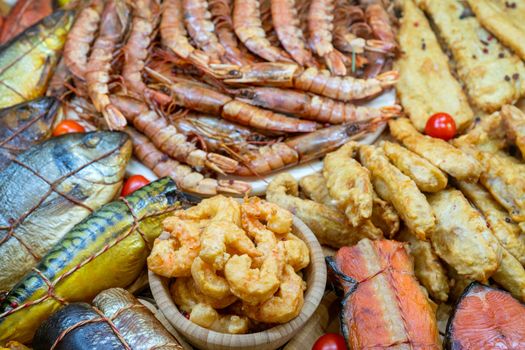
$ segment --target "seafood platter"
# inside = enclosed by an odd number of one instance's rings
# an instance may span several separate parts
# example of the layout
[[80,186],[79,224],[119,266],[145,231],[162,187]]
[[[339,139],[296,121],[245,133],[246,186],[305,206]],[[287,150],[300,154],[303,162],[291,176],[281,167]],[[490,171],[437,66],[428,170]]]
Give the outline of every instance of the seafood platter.
[[525,0],[20,0],[0,2],[0,350],[182,349],[445,350],[525,349],[525,42]]

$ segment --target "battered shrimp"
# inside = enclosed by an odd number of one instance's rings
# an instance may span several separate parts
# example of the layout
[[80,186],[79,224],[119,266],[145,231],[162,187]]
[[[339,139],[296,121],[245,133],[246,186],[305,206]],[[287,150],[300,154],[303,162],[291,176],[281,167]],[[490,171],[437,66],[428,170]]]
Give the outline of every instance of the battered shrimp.
[[229,251],[233,250],[237,253],[242,254],[247,254],[252,258],[262,255],[256,248],[254,244],[242,229],[233,223],[228,221],[212,221],[204,230],[201,237],[201,249],[199,255],[203,261],[211,265],[216,269],[222,270],[226,262],[230,257]]
[[299,181],[299,185],[303,193],[310,199],[314,201],[335,209],[337,208],[337,204],[334,199],[330,195],[328,189],[326,185],[326,181],[324,177],[321,173],[315,173],[304,177]]
[[281,284],[277,294],[261,304],[257,305],[244,304],[243,309],[249,317],[258,321],[268,323],[285,323],[298,316],[304,303],[304,299],[303,292],[306,288],[305,282],[295,272],[293,266],[285,265]]
[[64,49],[64,60],[70,72],[80,79],[85,80],[86,68],[90,47],[95,38],[95,34],[97,31],[101,18],[100,18],[103,7],[103,2],[99,0],[94,1],[88,6],[81,10],[74,24],[68,34]]
[[250,323],[248,318],[244,316],[230,315],[221,315],[212,307],[210,305],[199,303],[192,310],[189,317],[189,320],[201,326],[220,333],[239,334],[247,333],[249,328]]
[[198,205],[185,210],[177,211],[174,215],[182,219],[196,220],[209,219],[213,221],[228,221],[240,226],[241,222],[241,208],[239,203],[232,198],[221,195],[202,200]]
[[373,187],[370,178],[369,171],[358,163],[353,157],[358,145],[356,142],[349,142],[338,150],[327,155],[324,160],[323,174],[331,197],[335,199],[338,207],[346,216],[349,222],[353,226],[358,226],[365,220],[370,218],[372,214],[373,200]]
[[287,264],[293,267],[296,272],[308,266],[310,262],[310,255],[309,250],[305,242],[298,237],[291,233],[288,233],[285,237],[283,242],[286,255],[286,264]]
[[271,44],[267,38],[262,26],[259,0],[234,0],[233,23],[235,32],[243,44],[252,52],[270,62],[293,62],[286,53]]
[[181,310],[185,312],[190,313],[196,304],[203,303],[211,306],[216,309],[222,309],[229,306],[238,300],[233,294],[227,297],[218,299],[205,295],[198,290],[192,278],[186,277],[181,277],[175,279],[175,280],[170,287],[170,293],[175,303],[179,308]]
[[260,268],[251,269],[252,259],[247,255],[235,255],[228,260],[224,270],[224,274],[230,286],[231,292],[248,304],[255,305],[269,299],[277,290],[280,284],[285,257],[283,244],[279,242],[272,252],[270,256],[265,260]]
[[213,266],[203,261],[200,257],[195,257],[191,266],[191,275],[193,278],[198,290],[205,295],[209,296],[216,299],[228,298],[232,294],[227,280],[223,277],[219,276]]
[[345,64],[347,59],[344,55],[333,47],[332,42],[334,0],[312,0],[310,5],[308,17],[308,27],[310,38],[310,46],[316,54],[323,58],[330,71],[333,75],[343,76],[347,75],[347,72]]
[[281,43],[285,49],[300,66],[319,67],[311,52],[306,46],[306,42],[302,31],[300,28],[300,24],[297,10],[295,0],[271,0],[271,8],[272,18],[275,30]]
[[254,231],[257,229],[264,228],[264,221],[266,223],[266,227],[277,234],[285,234],[291,231],[293,219],[292,213],[287,210],[282,208],[275,204],[262,200],[257,197],[251,197],[244,201],[241,207],[243,214],[243,227],[248,231]]
[[202,230],[206,224],[205,220],[191,222],[187,220],[183,221],[176,217],[169,217],[163,221],[164,229],[171,233],[171,237],[164,234],[155,240],[153,248],[147,260],[148,267],[152,272],[165,277],[190,277],[193,260],[198,257],[200,245],[200,237]]

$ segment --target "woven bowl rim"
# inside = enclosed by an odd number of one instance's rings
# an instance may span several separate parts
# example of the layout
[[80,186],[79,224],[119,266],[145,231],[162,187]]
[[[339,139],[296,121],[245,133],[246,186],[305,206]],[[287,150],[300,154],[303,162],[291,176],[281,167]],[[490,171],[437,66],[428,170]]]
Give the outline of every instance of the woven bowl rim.
[[180,312],[171,297],[169,290],[169,279],[158,275],[148,270],[149,282],[153,296],[159,308],[166,318],[190,343],[194,343],[192,337],[211,345],[226,346],[225,347],[241,345],[243,349],[279,341],[284,339],[288,340],[300,330],[310,318],[318,307],[323,297],[326,285],[327,271],[323,252],[320,244],[316,237],[306,224],[294,215],[293,220],[293,227],[295,232],[300,234],[310,250],[311,263],[307,268],[307,289],[305,293],[304,304],[299,315],[290,321],[260,332],[244,334],[230,334],[213,331],[195,324],[185,317]]

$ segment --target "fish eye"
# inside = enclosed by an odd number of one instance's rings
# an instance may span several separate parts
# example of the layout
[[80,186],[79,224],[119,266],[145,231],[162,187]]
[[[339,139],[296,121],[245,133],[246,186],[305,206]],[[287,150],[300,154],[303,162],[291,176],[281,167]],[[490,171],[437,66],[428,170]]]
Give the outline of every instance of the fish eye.
[[98,135],[90,134],[86,136],[84,140],[84,145],[89,148],[93,148],[97,146],[100,143],[101,139]]

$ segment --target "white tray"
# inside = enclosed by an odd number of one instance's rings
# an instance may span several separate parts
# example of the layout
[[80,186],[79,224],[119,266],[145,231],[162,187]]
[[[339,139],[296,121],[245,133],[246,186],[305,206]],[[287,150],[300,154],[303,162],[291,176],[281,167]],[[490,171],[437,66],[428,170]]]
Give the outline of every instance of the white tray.
[[[274,177],[283,172],[288,172],[295,178],[299,180],[303,177],[319,171],[321,170],[323,165],[322,160],[316,160],[293,167],[284,169],[263,177],[243,177],[227,175],[228,176],[219,176],[220,179],[230,179],[241,180],[252,185],[252,195],[264,195],[267,187]],[[152,171],[133,158],[127,169],[127,175],[140,174],[152,181],[159,178]],[[364,105],[367,106],[379,108],[380,107],[392,105],[395,103],[395,90],[391,90],[370,101]],[[361,140],[359,142],[363,144],[373,144],[386,127],[383,125],[373,133],[369,134]]]

